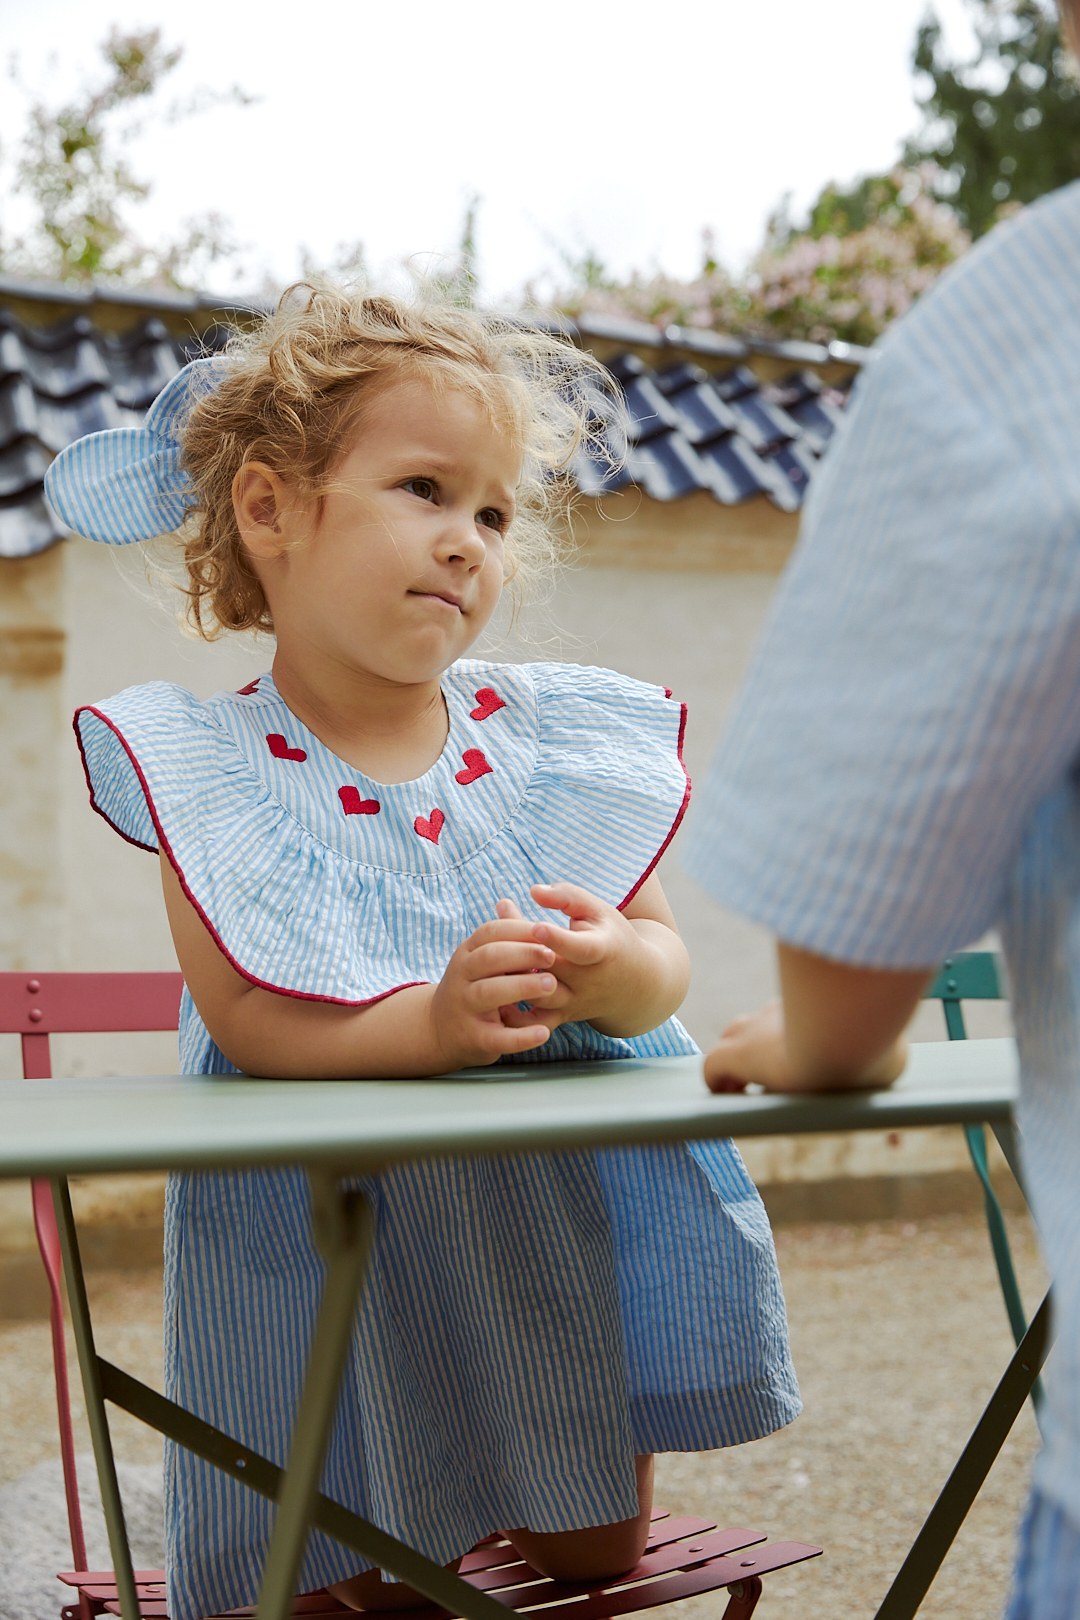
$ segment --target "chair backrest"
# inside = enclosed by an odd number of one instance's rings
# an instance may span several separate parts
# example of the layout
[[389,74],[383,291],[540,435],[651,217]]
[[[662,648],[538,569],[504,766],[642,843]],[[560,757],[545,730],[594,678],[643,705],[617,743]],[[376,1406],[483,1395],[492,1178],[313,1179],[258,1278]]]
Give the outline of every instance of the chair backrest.
[[924,993],[924,999],[939,1000],[942,1005],[949,1039],[965,1039],[967,1035],[962,1008],[963,1001],[982,1000],[999,1001],[1007,998],[997,956],[990,952],[969,952],[958,954],[945,960],[933,982]]
[[[20,1036],[23,1075],[28,1079],[49,1079],[52,1074],[51,1035],[61,1033],[102,1033],[176,1030],[183,982],[179,972],[92,972],[22,973],[0,972],[0,1033]],[[73,1559],[79,1571],[87,1568],[75,1459],[64,1330],[60,1245],[50,1182],[36,1179],[32,1184],[35,1232],[50,1292],[50,1320],[60,1442]]]

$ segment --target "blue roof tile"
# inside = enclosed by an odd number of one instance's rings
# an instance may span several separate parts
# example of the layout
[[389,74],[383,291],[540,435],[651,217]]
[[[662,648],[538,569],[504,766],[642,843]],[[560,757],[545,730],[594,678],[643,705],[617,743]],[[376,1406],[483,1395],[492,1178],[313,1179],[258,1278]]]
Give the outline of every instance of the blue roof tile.
[[761,380],[747,364],[738,364],[715,377],[715,385],[722,399],[727,402],[731,402],[744,396],[756,394],[761,388]]
[[625,459],[613,463],[601,462],[580,449],[571,462],[570,472],[577,489],[583,494],[596,497],[603,494],[620,490],[633,482],[630,472]]
[[0,461],[0,501],[10,497],[20,497],[39,490],[52,457],[36,439],[24,437],[16,440]]
[[790,443],[769,449],[761,458],[770,482],[770,497],[783,510],[793,512],[798,510],[804,500],[809,480],[808,462],[811,469],[815,462],[815,458]]
[[699,458],[707,470],[708,486],[719,501],[726,505],[735,505],[759,495],[773,495],[777,481],[764,462],[746,442],[736,435],[726,435],[701,448]]
[[[685,366],[676,369],[682,374],[678,381],[678,386],[667,388],[667,397],[681,430],[691,444],[708,442],[719,436],[739,431],[739,420],[732,408],[725,403],[712,380],[701,368]],[[660,384],[663,373],[657,379]]]
[[623,385],[623,393],[632,424],[630,437],[637,442],[642,443],[679,427],[678,418],[662,392],[651,377],[643,376],[629,379]]
[[0,558],[16,559],[33,555],[47,548],[66,536],[66,532],[57,522],[49,511],[40,492],[28,497],[24,495],[0,501]]
[[633,446],[628,454],[627,465],[631,480],[655,500],[667,502],[709,487],[708,475],[695,450],[677,432],[669,432]]
[[771,400],[760,389],[752,393],[739,394],[732,399],[730,407],[737,420],[740,433],[756,451],[765,452],[799,437],[798,424],[779,406]]

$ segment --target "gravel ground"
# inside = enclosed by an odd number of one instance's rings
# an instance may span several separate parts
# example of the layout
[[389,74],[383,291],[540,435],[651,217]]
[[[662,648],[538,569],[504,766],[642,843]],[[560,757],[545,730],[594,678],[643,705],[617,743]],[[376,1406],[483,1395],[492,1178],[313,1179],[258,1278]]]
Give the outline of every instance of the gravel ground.
[[[787,1431],[731,1452],[661,1458],[658,1467],[658,1502],[825,1546],[825,1558],[766,1579],[761,1620],[805,1620],[808,1615],[870,1619],[1004,1366],[1011,1344],[981,1217],[950,1215],[910,1222],[780,1225],[777,1239],[806,1411]],[[47,1325],[35,1322],[0,1323],[0,1620],[57,1620],[61,1591],[52,1573],[68,1563],[51,1391]],[[1014,1532],[1038,1435],[1029,1412],[1023,1413],[921,1610],[922,1620],[996,1620],[1006,1596]],[[160,1384],[160,1283],[146,1274],[110,1272],[91,1279],[99,1351],[151,1382]],[[128,1511],[138,1533],[137,1559],[152,1562],[159,1537],[158,1443],[120,1413],[114,1427]],[[1009,1219],[1024,1298],[1032,1308],[1042,1292],[1042,1272],[1027,1218]],[[723,1606],[714,1594],[666,1610],[673,1620],[718,1620]],[[92,1469],[85,1469],[84,1492],[92,1495]],[[80,1414],[79,1449],[89,1450]]]

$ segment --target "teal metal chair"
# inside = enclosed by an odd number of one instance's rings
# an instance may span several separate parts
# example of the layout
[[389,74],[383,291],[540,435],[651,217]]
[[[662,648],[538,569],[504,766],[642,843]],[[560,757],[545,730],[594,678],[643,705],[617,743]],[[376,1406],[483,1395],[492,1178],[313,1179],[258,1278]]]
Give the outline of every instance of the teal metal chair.
[[[941,1002],[949,1040],[962,1040],[968,1038],[962,1004],[973,1001],[1006,1001],[1007,995],[999,959],[991,952],[960,953],[946,960],[923,998]],[[1028,1318],[1022,1302],[1003,1212],[992,1182],[987,1155],[986,1128],[981,1125],[967,1125],[964,1132],[971,1160],[983,1191],[985,1217],[1006,1310],[1015,1342],[1019,1346],[1028,1328]],[[1023,1186],[1013,1131],[995,1133],[1017,1182]],[[1041,1404],[1041,1387],[1036,1379],[1031,1391],[1036,1412]]]
[[[1029,1322],[1024,1311],[1000,1203],[992,1183],[987,1159],[985,1126],[964,1126],[969,1152],[982,1189],[990,1239],[1016,1349],[986,1407],[878,1609],[873,1620],[913,1620],[1016,1419],[1029,1397],[1038,1411],[1038,1376],[1050,1347],[1050,1294],[1046,1295]],[[999,960],[990,952],[959,953],[945,960],[923,998],[941,1002],[949,1040],[967,1039],[962,1004],[971,1001],[1005,1001],[1007,996]],[[995,1135],[1021,1190],[1023,1186],[1013,1129],[994,1127]]]

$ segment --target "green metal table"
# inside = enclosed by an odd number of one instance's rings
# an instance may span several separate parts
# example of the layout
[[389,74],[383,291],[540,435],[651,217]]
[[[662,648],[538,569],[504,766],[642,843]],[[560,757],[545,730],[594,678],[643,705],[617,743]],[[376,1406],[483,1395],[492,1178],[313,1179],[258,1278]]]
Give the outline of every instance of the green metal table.
[[[105,1407],[109,1400],[279,1503],[257,1611],[260,1620],[285,1620],[307,1534],[316,1525],[468,1620],[505,1620],[505,1608],[319,1494],[318,1483],[370,1237],[369,1211],[349,1178],[419,1157],[550,1150],[649,1142],[980,1123],[992,1127],[1015,1170],[1012,1113],[1017,1087],[1015,1048],[1008,1039],[914,1045],[906,1075],[888,1091],[804,1095],[712,1095],[703,1087],[701,1058],[504,1067],[416,1081],[297,1081],[181,1076],[0,1082],[0,1177],[46,1176],[53,1181],[71,1312],[123,1617],[137,1617],[138,1609]],[[97,1355],[67,1185],[71,1174],[303,1165],[311,1181],[315,1236],[328,1266],[326,1284],[287,1468],[280,1470]],[[878,1620],[898,1620],[914,1614],[1040,1368],[1047,1344],[1044,1302],[878,1613]]]

